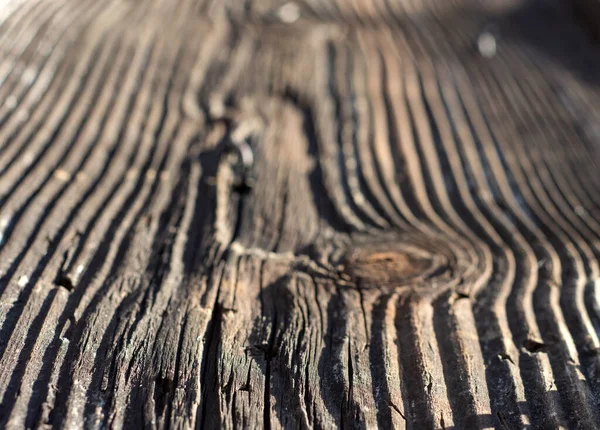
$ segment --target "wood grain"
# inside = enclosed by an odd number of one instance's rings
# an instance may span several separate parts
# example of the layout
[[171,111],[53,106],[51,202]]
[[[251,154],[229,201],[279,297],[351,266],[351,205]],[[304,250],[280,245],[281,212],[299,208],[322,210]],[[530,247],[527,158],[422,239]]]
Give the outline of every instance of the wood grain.
[[564,3],[542,1],[312,0],[285,4],[275,0],[219,1],[133,1],[13,0],[0,5],[0,428],[412,428],[596,428],[600,423],[600,305],[597,291],[600,285],[600,104],[598,52]]

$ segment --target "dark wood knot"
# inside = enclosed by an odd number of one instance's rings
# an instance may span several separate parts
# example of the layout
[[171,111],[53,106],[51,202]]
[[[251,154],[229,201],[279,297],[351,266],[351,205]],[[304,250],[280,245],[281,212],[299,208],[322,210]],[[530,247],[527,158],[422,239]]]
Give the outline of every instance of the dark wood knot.
[[451,286],[456,278],[456,259],[452,248],[434,240],[424,240],[424,238],[407,237],[402,237],[364,239],[356,241],[354,245],[345,255],[342,262],[344,272],[351,277],[358,288],[371,289],[410,289],[414,288],[439,291]]

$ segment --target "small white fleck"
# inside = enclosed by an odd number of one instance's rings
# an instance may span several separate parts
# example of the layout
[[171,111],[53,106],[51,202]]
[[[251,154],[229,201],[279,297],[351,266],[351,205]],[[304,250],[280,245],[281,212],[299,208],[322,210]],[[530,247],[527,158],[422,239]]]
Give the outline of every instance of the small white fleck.
[[581,206],[576,206],[574,209],[575,213],[579,216],[582,216],[586,214],[586,210]]
[[58,169],[54,171],[54,177],[59,180],[63,182],[66,182],[70,180],[71,178],[71,174],[67,171],[63,169]]
[[26,152],[23,156],[23,160],[25,164],[29,165],[30,164],[34,161],[35,157],[33,153],[31,152]]
[[24,275],[20,277],[18,281],[18,285],[19,287],[23,287],[26,286],[29,280],[29,278],[25,275]]
[[33,70],[34,69],[28,68],[22,73],[21,78],[22,82],[26,84],[31,84],[35,78],[36,74],[37,73]]
[[149,169],[146,173],[146,179],[150,180],[154,180],[156,178],[157,174],[155,170],[153,169]]
[[24,122],[28,120],[29,118],[29,111],[28,111],[25,109],[20,109],[19,111],[18,109],[15,115],[16,120],[20,122]]
[[79,265],[78,265],[76,270],[77,274],[81,274],[83,272],[84,268],[85,267],[81,264]]
[[300,18],[300,9],[297,4],[293,2],[289,2],[280,7],[279,12],[278,10],[278,15],[281,21],[288,24],[293,23]]
[[212,118],[221,118],[225,115],[226,109],[224,102],[219,98],[215,97],[214,97],[209,101],[209,113]]
[[492,58],[496,54],[497,48],[496,38],[492,34],[488,32],[483,32],[479,37],[477,42],[479,51],[482,56],[486,58]]
[[15,108],[17,104],[17,100],[16,96],[12,95],[10,95],[5,101],[4,106],[9,109],[11,110]]
[[4,239],[4,234],[11,221],[11,217],[7,216],[6,216],[1,219],[0,220],[0,244],[2,244]]
[[126,174],[126,179],[128,180],[132,180],[136,178],[138,174],[138,170],[134,168],[132,168],[128,170]]

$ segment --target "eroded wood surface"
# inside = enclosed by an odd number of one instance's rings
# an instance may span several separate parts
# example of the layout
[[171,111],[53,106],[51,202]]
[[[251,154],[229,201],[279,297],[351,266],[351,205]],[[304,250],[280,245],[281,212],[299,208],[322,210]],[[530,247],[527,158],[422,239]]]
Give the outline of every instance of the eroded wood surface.
[[275,1],[130,1],[16,0],[0,5],[0,427],[13,428],[259,428],[390,428],[597,428],[599,421],[600,215],[598,54],[564,5],[546,1],[312,0],[285,5]]

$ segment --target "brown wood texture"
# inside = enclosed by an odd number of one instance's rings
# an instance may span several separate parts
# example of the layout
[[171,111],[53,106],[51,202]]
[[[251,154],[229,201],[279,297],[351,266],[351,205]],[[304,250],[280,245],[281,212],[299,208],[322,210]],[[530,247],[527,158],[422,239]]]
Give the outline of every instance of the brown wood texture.
[[272,0],[127,1],[15,0],[0,4],[0,428],[424,428],[597,428],[600,422],[600,262],[600,90],[600,55],[564,3],[550,1],[312,0],[286,4]]

